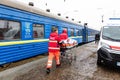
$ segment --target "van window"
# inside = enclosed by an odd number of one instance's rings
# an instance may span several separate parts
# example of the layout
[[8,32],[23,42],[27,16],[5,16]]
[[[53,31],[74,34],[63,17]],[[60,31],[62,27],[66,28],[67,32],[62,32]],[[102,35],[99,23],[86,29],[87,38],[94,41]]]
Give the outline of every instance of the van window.
[[0,40],[19,40],[20,38],[20,22],[13,21],[5,20],[0,20]]
[[33,24],[33,38],[35,39],[44,38],[44,25],[40,24]]
[[120,26],[105,26],[104,28],[103,26],[103,31],[102,35],[104,39],[114,40],[117,41],[117,40],[120,41]]

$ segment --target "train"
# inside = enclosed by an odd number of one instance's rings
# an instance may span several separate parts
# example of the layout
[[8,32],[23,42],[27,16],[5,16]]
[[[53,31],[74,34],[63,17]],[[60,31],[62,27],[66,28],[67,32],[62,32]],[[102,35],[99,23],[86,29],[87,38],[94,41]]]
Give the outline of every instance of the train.
[[71,38],[77,40],[78,43],[84,43],[92,41],[94,41],[94,35],[99,31],[97,31],[84,26],[86,25],[82,25],[79,23],[62,17],[40,9],[32,6],[26,5],[16,1],[12,0],[1,0],[0,3],[0,65],[4,65],[5,64],[14,62],[28,58],[42,54],[48,52],[48,45],[49,39],[48,39],[51,32],[54,28],[57,28],[59,34],[63,32],[62,31],[63,29],[67,29],[68,34],[69,38]]

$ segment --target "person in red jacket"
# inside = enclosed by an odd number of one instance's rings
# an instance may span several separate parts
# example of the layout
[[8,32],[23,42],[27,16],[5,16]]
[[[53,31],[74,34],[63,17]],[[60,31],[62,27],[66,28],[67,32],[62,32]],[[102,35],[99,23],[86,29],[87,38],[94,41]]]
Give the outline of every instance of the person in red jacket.
[[[61,55],[65,55],[65,51],[66,49],[65,48],[66,47],[66,44],[63,42],[63,40],[67,40],[68,41],[69,39],[68,39],[67,30],[65,29],[62,31],[62,33],[59,35],[60,36],[60,43],[61,43],[60,46],[61,46],[60,51],[61,51]],[[68,40],[67,39],[68,39]]]
[[60,35],[61,42],[62,40],[66,40],[68,38],[67,31],[65,28]]
[[48,75],[50,73],[50,69],[52,66],[52,62],[54,57],[55,57],[56,63],[56,67],[59,67],[60,65],[60,59],[59,61],[60,55],[60,50],[59,43],[60,39],[58,35],[58,31],[59,30],[55,29],[54,30],[50,35],[49,39],[48,48],[49,53],[47,65],[47,70],[46,71]]
[[[67,30],[65,28],[60,35],[60,44],[63,40],[67,40],[68,39]],[[62,47],[65,46],[64,42],[63,44],[62,42]]]

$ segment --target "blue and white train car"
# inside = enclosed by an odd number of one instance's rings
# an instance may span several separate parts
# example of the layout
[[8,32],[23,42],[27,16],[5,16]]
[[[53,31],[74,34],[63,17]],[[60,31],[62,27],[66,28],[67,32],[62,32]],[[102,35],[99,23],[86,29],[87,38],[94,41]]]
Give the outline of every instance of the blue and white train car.
[[72,38],[78,41],[78,43],[82,43],[83,39],[82,38],[82,31],[84,27],[78,23],[76,23],[65,18],[62,18],[59,16],[51,14],[48,12],[43,11],[37,8],[32,7],[24,4],[18,3],[17,1],[13,2],[12,0],[1,0],[0,3],[0,65],[13,62],[24,59],[28,58],[41,54],[48,52],[48,39],[52,29],[54,28],[58,28],[60,34],[64,28],[68,30],[68,34],[69,38]]
[[88,42],[94,41],[95,39],[95,34],[99,33],[99,31],[92,29],[88,28]]
[[98,34],[99,32],[100,31],[96,30],[93,29],[87,27],[89,26],[84,25],[84,27],[82,31],[83,39],[83,43],[85,43],[90,42],[95,40],[95,34]]

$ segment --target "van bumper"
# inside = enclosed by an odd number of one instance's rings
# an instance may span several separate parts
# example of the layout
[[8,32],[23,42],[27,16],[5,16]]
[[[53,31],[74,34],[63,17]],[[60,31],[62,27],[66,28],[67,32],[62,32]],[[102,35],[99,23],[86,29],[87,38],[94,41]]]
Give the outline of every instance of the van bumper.
[[115,67],[120,67],[120,54],[117,54],[112,52],[108,52],[108,50],[104,48],[101,48],[97,51],[98,57],[97,63],[101,64],[108,65]]

